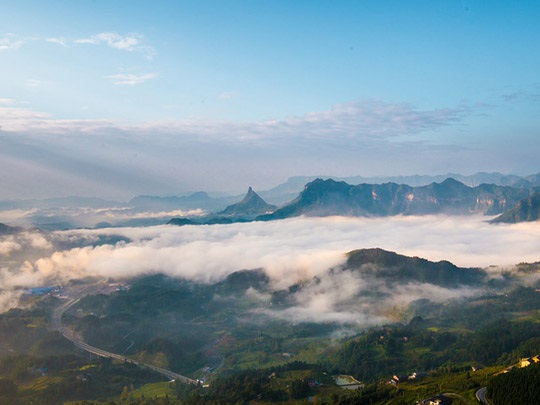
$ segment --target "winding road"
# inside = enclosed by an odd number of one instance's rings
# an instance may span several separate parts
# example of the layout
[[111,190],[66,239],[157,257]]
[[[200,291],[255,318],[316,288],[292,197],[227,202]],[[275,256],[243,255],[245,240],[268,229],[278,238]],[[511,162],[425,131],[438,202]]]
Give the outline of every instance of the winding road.
[[489,405],[491,405],[491,401],[486,397],[487,389],[487,387],[482,387],[484,388],[480,388],[476,393],[476,397],[478,401],[482,404]]
[[198,384],[198,381],[154,365],[136,360],[130,358],[122,355],[106,351],[90,345],[85,342],[68,328],[62,325],[62,315],[82,298],[85,296],[99,291],[105,282],[105,279],[97,283],[78,288],[72,293],[72,297],[55,309],[52,318],[52,327],[57,330],[66,338],[72,342],[76,347],[101,357],[115,359],[140,366],[148,368],[170,379],[188,384]]

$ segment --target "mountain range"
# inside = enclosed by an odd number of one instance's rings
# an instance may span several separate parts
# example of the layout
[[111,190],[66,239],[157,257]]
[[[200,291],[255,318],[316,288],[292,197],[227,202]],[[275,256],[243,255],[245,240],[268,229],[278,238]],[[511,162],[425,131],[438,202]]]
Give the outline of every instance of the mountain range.
[[278,205],[283,204],[294,199],[306,184],[318,179],[331,179],[337,181],[343,181],[349,184],[360,184],[364,183],[375,184],[393,183],[402,184],[406,184],[414,187],[418,187],[428,185],[432,183],[440,183],[448,178],[452,178],[470,187],[474,187],[484,184],[491,184],[521,188],[531,188],[540,186],[540,173],[526,176],[510,175],[498,173],[479,172],[471,175],[463,175],[456,173],[449,173],[441,175],[421,175],[399,176],[385,176],[371,177],[357,176],[337,177],[324,175],[314,176],[297,176],[291,177],[285,182],[269,190],[264,190],[259,192],[260,196],[266,200]]
[[66,197],[37,200],[0,200],[0,211],[21,210],[22,217],[15,224],[34,226],[48,231],[84,227],[149,226],[164,224],[170,220],[173,211],[184,211],[183,215],[188,218],[174,219],[178,224],[203,223],[208,224],[237,222],[242,221],[279,219],[303,215],[315,216],[340,215],[363,216],[414,215],[445,213],[463,215],[478,213],[489,215],[503,214],[522,201],[515,211],[493,222],[508,222],[533,221],[540,218],[540,213],[535,212],[534,200],[528,201],[532,193],[540,191],[540,173],[524,177],[494,173],[477,173],[469,176],[456,174],[429,176],[423,175],[367,178],[359,176],[339,178],[303,176],[291,177],[286,182],[271,189],[255,193],[251,187],[244,196],[212,194],[203,191],[181,196],[161,196],[139,195],[126,202],[111,201],[85,197]]
[[350,216],[374,216],[444,214],[463,215],[476,214],[497,215],[513,207],[519,201],[530,196],[529,189],[489,184],[484,184],[474,187],[470,187],[450,177],[440,183],[432,183],[425,186],[415,187],[403,184],[392,183],[378,184],[365,184],[352,185],[330,179],[326,180],[318,179],[308,183],[296,199],[271,214],[259,216],[257,220],[268,220],[289,218],[302,215],[317,216],[343,215]]
[[233,201],[235,197],[221,198],[213,198],[207,192],[200,191],[184,196],[168,196],[164,197],[143,195],[135,197],[128,202],[128,205],[138,211],[149,210],[161,210],[180,209],[187,210],[200,209],[214,211],[221,209],[228,203]]
[[509,222],[534,221],[540,218],[540,195],[534,189],[486,184],[470,187],[452,178],[448,178],[442,182],[416,187],[396,183],[352,185],[341,181],[317,179],[305,185],[304,190],[292,201],[279,208],[267,203],[250,187],[247,193],[240,202],[233,204],[216,214],[197,218],[174,218],[167,223],[177,225],[229,223],[255,220],[264,221],[283,219],[304,215],[309,216],[377,216],[442,214],[457,215],[481,214],[486,215],[501,215],[491,222]]

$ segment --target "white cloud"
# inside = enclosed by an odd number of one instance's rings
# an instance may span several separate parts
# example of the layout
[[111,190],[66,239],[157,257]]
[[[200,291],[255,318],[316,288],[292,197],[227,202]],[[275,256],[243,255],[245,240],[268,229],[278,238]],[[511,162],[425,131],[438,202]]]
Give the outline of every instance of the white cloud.
[[463,115],[467,113],[466,109],[456,108],[425,110],[418,109],[407,103],[389,103],[376,100],[366,100],[364,101],[336,104],[329,110],[309,113],[303,116],[289,118],[282,121],[269,121],[261,123],[261,129],[267,126],[276,127],[283,133],[290,134],[300,130],[305,137],[337,136],[348,139],[357,138],[372,138],[393,137],[414,134],[427,130],[449,125],[460,120]]
[[52,244],[41,234],[37,232],[22,232],[22,233],[0,237],[0,256],[9,256],[16,252],[20,251],[26,248],[40,250],[47,250],[52,248]]
[[126,73],[124,74],[118,74],[106,76],[106,78],[111,80],[114,84],[119,85],[129,85],[131,86],[141,84],[149,80],[153,79],[157,77],[157,75],[153,73],[139,74],[134,74]]
[[485,216],[469,217],[426,216],[422,217],[361,218],[334,217],[330,218],[300,218],[281,221],[211,226],[163,226],[144,228],[118,228],[99,230],[76,230],[56,233],[73,237],[93,235],[117,235],[130,239],[132,243],[59,252],[53,256],[44,258],[38,264],[66,274],[85,272],[93,274],[131,277],[148,272],[163,272],[200,281],[216,281],[239,269],[264,268],[279,288],[323,274],[329,269],[345,260],[344,252],[360,248],[380,247],[406,255],[423,257],[433,261],[448,260],[461,266],[509,265],[523,261],[533,262],[539,259],[537,244],[540,234],[539,224],[491,225],[485,222]]
[[68,40],[67,40],[64,38],[57,38],[52,37],[44,39],[47,42],[52,43],[60,45],[64,47],[67,47]]
[[21,245],[20,244],[16,242],[14,237],[8,237],[3,240],[0,241],[0,256],[8,256],[12,254],[10,253],[17,251],[21,249]]
[[[295,321],[326,321],[366,325],[384,322],[385,310],[396,306],[403,306],[416,299],[426,298],[437,302],[477,294],[480,290],[468,288],[452,289],[419,283],[411,283],[392,287],[361,272],[333,270],[346,260],[344,253],[353,249],[379,247],[406,255],[423,257],[433,261],[447,260],[464,267],[539,261],[537,242],[540,237],[539,224],[489,225],[483,217],[427,216],[423,217],[362,218],[299,218],[281,221],[209,226],[168,226],[90,230],[85,229],[57,232],[47,235],[32,233],[15,238],[4,238],[2,248],[14,260],[19,256],[19,264],[3,268],[0,272],[0,289],[13,292],[18,287],[28,287],[59,282],[78,276],[133,277],[144,274],[161,273],[201,282],[219,281],[237,270],[263,268],[270,278],[273,289],[283,289],[301,281],[305,287],[293,295],[294,305],[284,311],[273,309],[263,311],[268,315]],[[103,237],[119,236],[125,241],[113,245],[87,246]],[[85,246],[61,251],[52,251],[55,243]]]
[[[258,188],[271,187],[290,176],[316,174],[341,177],[356,173],[366,176],[380,175],[425,173],[426,167],[432,172],[446,173],[455,170],[457,161],[462,162],[461,171],[469,172],[499,170],[502,162],[516,161],[512,154],[488,150],[469,149],[437,144],[430,141],[430,130],[456,124],[467,112],[460,109],[418,109],[405,104],[366,101],[337,105],[326,111],[313,112],[305,115],[281,120],[250,122],[219,122],[207,120],[170,120],[127,123],[112,119],[60,119],[36,110],[17,108],[0,108],[0,120],[4,134],[0,141],[0,169],[14,172],[13,167],[19,167],[14,176],[6,181],[15,198],[21,197],[14,191],[21,189],[20,184],[31,184],[37,178],[42,178],[37,187],[25,186],[24,193],[44,196],[45,189],[39,186],[47,183],[48,196],[61,195],[71,188],[73,194],[125,199],[138,194],[166,194],[202,190],[238,192],[250,184]],[[122,73],[106,77],[121,86],[134,86],[156,77],[153,73],[129,74]],[[35,139],[40,139],[41,154],[31,154],[27,145],[36,146]],[[537,167],[536,155],[531,154],[531,167]],[[108,176],[99,175],[103,171],[110,172]],[[66,184],[66,176],[74,178]]]
[[46,113],[34,111],[29,109],[13,107],[0,107],[0,120],[3,124],[3,128],[8,130],[12,128],[16,130],[20,123],[26,124],[30,124],[33,122],[39,121],[41,122],[51,117]]
[[[75,132],[79,132],[84,133],[103,126],[110,127],[119,124],[113,124],[112,121],[98,120],[64,120],[54,119],[50,114],[26,108],[12,107],[0,107],[0,121],[4,131],[20,132],[27,131],[38,131],[48,133],[62,133],[67,134]],[[37,80],[28,80],[27,85],[31,87],[39,86],[41,82]]]
[[452,289],[425,283],[412,283],[387,285],[385,281],[380,280],[364,275],[357,271],[327,271],[304,285],[292,294],[293,305],[284,309],[265,308],[261,312],[267,315],[292,322],[330,322],[356,324],[362,327],[388,323],[387,313],[393,308],[406,306],[413,301],[420,299],[428,299],[434,302],[444,302],[455,299],[477,295],[482,292],[482,288],[456,288]]
[[104,33],[99,33],[86,38],[81,38],[73,40],[74,43],[80,44],[103,45],[109,46],[114,49],[131,52],[142,52],[146,57],[151,58],[155,52],[153,48],[143,44],[143,35],[136,33],[132,33],[125,35],[121,35],[115,32],[102,32]]
[[42,86],[45,82],[41,80],[35,79],[27,79],[26,82],[26,86],[32,88],[37,88]]
[[[109,120],[109,127],[132,132],[160,132],[168,134],[187,135],[191,138],[195,135],[205,139],[210,137],[224,141],[272,140],[279,141],[294,139],[325,140],[338,142],[345,141],[351,146],[365,142],[409,135],[455,123],[466,111],[459,109],[418,110],[406,104],[371,101],[337,104],[329,110],[309,113],[303,116],[278,120],[238,123],[196,120],[158,121],[127,125]],[[136,74],[122,73],[105,77],[120,85],[135,85],[158,77],[153,73]],[[62,120],[49,118],[46,127],[62,127],[67,132],[81,130],[80,123],[87,122],[88,130],[92,130],[95,122],[103,122],[103,120]],[[0,116],[5,128],[9,128],[9,117]],[[43,83],[38,80],[28,80],[26,84],[36,86]],[[75,129],[67,126],[70,122],[74,123]],[[47,114],[36,112],[36,114],[47,116]]]
[[142,53],[146,58],[151,59],[156,52],[153,48],[145,44],[143,35],[136,33],[130,33],[126,35],[122,35],[115,32],[103,32],[83,38],[49,37],[42,37],[38,36],[24,39],[20,39],[14,34],[8,34],[0,38],[0,51],[14,50],[20,48],[28,41],[37,42],[46,42],[56,44],[66,48],[73,44],[104,45],[117,50]]
[[223,92],[218,94],[218,99],[223,100],[230,100],[236,98],[236,96],[237,96],[235,92]]
[[133,51],[137,49],[140,44],[140,40],[141,36],[138,34],[131,34],[124,36],[111,32],[104,32],[92,36],[88,38],[76,39],[74,42],[78,43],[98,45],[103,43],[113,48],[121,50]]
[[5,105],[12,105],[16,103],[16,101],[15,99],[7,98],[0,98],[0,104]]
[[7,291],[0,291],[0,313],[4,312],[10,309],[19,305],[20,303],[20,298],[24,292],[20,290],[9,290]]
[[0,38],[0,52],[3,51],[15,50],[20,48],[24,43],[24,41],[19,39],[14,39],[15,35],[9,34],[3,38]]
[[0,223],[9,223],[13,224],[19,221],[26,216],[33,214],[37,209],[26,209],[28,210],[20,209],[8,209],[6,210],[0,210]]
[[[282,120],[251,122],[219,122],[207,120],[170,120],[127,123],[111,119],[59,119],[44,113],[27,109],[0,109],[0,120],[4,136],[0,140],[0,171],[20,167],[13,177],[7,180],[6,195],[20,196],[17,191],[22,189],[28,196],[43,196],[64,195],[69,188],[72,194],[91,195],[116,199],[126,199],[138,194],[166,194],[202,190],[239,192],[250,184],[260,189],[274,186],[290,176],[318,174],[341,177],[356,173],[368,176],[400,173],[407,174],[429,171],[445,173],[455,170],[456,161],[464,162],[461,169],[467,172],[497,170],[502,162],[513,158],[506,153],[498,159],[491,158],[486,166],[487,153],[431,143],[421,132],[456,123],[465,113],[458,109],[423,110],[400,104],[367,101],[337,105],[328,110]],[[151,72],[144,75],[115,75],[108,78],[126,87],[150,78]],[[25,145],[36,145],[37,138],[41,152],[36,158]],[[38,178],[42,179],[36,187],[28,186],[21,189],[20,184],[31,184]],[[47,183],[47,195],[42,185]],[[73,178],[66,184],[66,176]],[[99,175],[106,170],[110,175]]]

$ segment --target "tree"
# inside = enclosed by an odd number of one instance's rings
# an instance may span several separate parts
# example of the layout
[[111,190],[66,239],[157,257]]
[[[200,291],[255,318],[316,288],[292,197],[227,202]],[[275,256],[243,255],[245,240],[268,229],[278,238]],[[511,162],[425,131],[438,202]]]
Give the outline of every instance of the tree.
[[308,381],[300,380],[294,380],[291,384],[290,391],[290,395],[292,399],[300,399],[304,398],[309,394],[310,390],[309,386],[307,382]]
[[17,386],[12,380],[0,378],[0,397],[4,396],[5,397],[11,397],[16,395],[17,393]]

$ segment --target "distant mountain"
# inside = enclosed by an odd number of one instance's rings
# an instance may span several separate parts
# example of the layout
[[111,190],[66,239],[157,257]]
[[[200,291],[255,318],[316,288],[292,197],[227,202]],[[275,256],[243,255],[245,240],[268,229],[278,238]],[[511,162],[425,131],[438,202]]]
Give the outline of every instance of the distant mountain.
[[514,175],[506,175],[497,172],[493,173],[480,172],[475,174],[467,176],[458,175],[454,176],[449,176],[470,186],[473,187],[483,184],[490,184],[520,188],[529,188],[540,185],[539,180],[533,181],[533,176],[525,177]]
[[337,181],[342,181],[353,185],[365,183],[372,184],[397,183],[417,187],[428,185],[432,183],[439,183],[448,178],[452,178],[470,187],[474,187],[484,184],[491,184],[521,188],[530,188],[540,186],[540,173],[524,177],[513,175],[508,175],[495,172],[493,173],[480,172],[470,175],[463,175],[455,173],[450,173],[442,175],[422,175],[400,176],[384,176],[372,177],[356,176],[338,177],[321,175],[319,176],[299,176],[291,177],[285,182],[271,189],[258,193],[266,200],[276,204],[283,204],[293,199],[303,189],[304,185],[318,178],[323,179],[331,179]]
[[181,218],[173,218],[167,222],[167,225],[175,225],[179,226],[190,225],[196,225],[197,223],[187,218],[179,217]]
[[214,293],[222,295],[230,295],[234,294],[237,295],[244,294],[250,288],[260,291],[265,291],[270,283],[269,277],[263,269],[255,269],[251,270],[242,270],[232,273],[226,277],[226,279],[214,285]]
[[213,211],[223,209],[230,201],[230,199],[222,198],[217,199],[211,197],[205,192],[197,192],[186,196],[166,196],[168,197],[150,196],[145,195],[135,197],[128,202],[128,204],[138,210],[170,210],[181,209],[185,210],[196,209],[202,209],[208,211]]
[[529,193],[528,189],[483,184],[476,187],[469,187],[454,179],[450,178],[440,183],[432,183],[426,186],[416,187],[396,183],[351,185],[344,182],[317,179],[306,185],[304,189],[296,199],[271,214],[259,216],[257,220],[268,220],[288,218],[302,215],[317,216],[343,215],[348,216],[387,216],[403,214],[408,215],[418,215],[443,213],[458,215],[464,215],[478,213],[493,215],[503,212],[511,207],[521,199],[527,197]]
[[448,178],[452,178],[470,187],[475,187],[484,184],[491,184],[514,187],[524,187],[529,188],[538,185],[524,177],[513,175],[507,175],[496,172],[493,173],[480,172],[470,175],[463,175],[456,173],[449,173],[442,175],[422,175],[400,176],[378,177],[364,177],[356,176],[340,179],[350,184],[370,183],[381,184],[391,182],[401,184],[406,184],[414,187],[418,187],[428,185],[432,183],[439,183]]
[[530,222],[540,220],[540,193],[537,192],[526,198],[521,200],[512,208],[490,222],[494,223],[507,223]]
[[525,177],[526,180],[534,187],[540,187],[540,173],[538,173],[536,174],[530,175]]
[[162,216],[164,217],[133,218],[119,221],[115,223],[114,227],[143,227],[152,226],[165,225],[168,221],[168,217]]
[[0,235],[10,235],[18,233],[22,231],[22,228],[9,226],[3,223],[0,223]]
[[69,216],[60,216],[34,215],[28,218],[31,221],[32,225],[44,231],[55,231],[73,229],[79,227],[74,224]]
[[217,214],[220,215],[230,217],[252,217],[273,212],[278,207],[267,203],[250,187],[244,197],[240,202],[230,205]]
[[188,218],[182,217],[178,218],[174,218],[167,222],[168,225],[175,225],[179,226],[190,225],[205,225],[228,224],[235,222],[247,222],[252,220],[259,215],[262,215],[273,212],[277,207],[266,203],[250,186],[244,198],[240,202],[227,206],[224,210],[217,213],[199,217]]
[[328,176],[295,176],[287,179],[287,181],[268,190],[260,191],[260,196],[273,204],[282,205],[292,200],[299,194],[306,184],[318,178],[331,178]]
[[405,256],[378,248],[372,249],[363,249],[352,251],[347,254],[347,262],[345,266],[347,269],[359,271],[364,275],[382,279],[387,283],[419,282],[432,284],[451,288],[461,285],[473,285],[480,284],[485,278],[486,274],[483,270],[474,268],[460,268],[447,261],[432,262],[422,258]]
[[73,196],[69,197],[54,198],[42,199],[18,200],[6,200],[0,201],[0,210],[7,209],[39,209],[62,208],[79,208],[83,207],[100,208],[107,208],[121,206],[122,203],[91,197],[82,197]]

